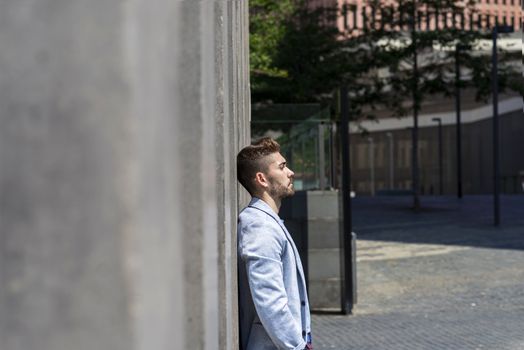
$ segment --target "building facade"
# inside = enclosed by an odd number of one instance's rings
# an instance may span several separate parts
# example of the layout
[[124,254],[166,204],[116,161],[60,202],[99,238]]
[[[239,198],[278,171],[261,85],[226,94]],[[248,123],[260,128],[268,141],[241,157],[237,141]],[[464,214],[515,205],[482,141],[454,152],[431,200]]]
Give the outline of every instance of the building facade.
[[[511,25],[514,26],[515,32],[521,30],[523,17],[522,8],[522,0],[478,0],[475,6],[476,13],[467,14],[467,11],[464,19],[460,18],[459,14],[443,13],[437,14],[433,12],[430,13],[421,8],[418,14],[420,18],[417,25],[417,30],[434,30],[438,28],[461,26],[465,28],[487,28],[492,27],[495,23]],[[358,33],[361,28],[379,24],[381,13],[381,9],[373,9],[366,0],[309,0],[308,5],[314,8],[322,7],[325,8],[337,9],[335,24],[341,32],[350,35],[353,33]],[[398,2],[390,0],[381,2],[383,4],[396,6]],[[375,18],[377,24],[373,24]]]
[[[358,195],[370,195],[412,191],[412,138],[411,134],[412,118],[382,118],[377,122],[365,122],[360,124],[360,128],[367,129],[367,134],[361,134],[356,125],[352,124],[351,149],[352,186]],[[424,195],[439,195],[442,181],[442,190],[445,195],[457,194],[458,178],[456,116],[453,110],[439,112],[423,113],[419,117],[419,143],[418,148],[420,193]],[[492,105],[476,105],[462,110],[462,128],[461,133],[462,155],[462,186],[464,194],[490,194],[493,190],[493,158]],[[524,170],[524,159],[517,150],[524,150],[524,121],[522,97],[506,97],[499,104],[500,121],[501,189],[502,193],[524,193],[521,182],[521,175]],[[440,171],[439,146],[442,145],[442,171]],[[438,120],[442,126],[442,139],[439,140]],[[447,101],[448,106],[453,106],[453,101]]]

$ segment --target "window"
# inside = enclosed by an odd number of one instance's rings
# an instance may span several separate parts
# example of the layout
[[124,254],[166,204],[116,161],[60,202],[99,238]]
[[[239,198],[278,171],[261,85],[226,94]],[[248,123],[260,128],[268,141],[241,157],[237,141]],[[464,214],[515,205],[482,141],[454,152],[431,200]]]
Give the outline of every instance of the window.
[[342,9],[343,17],[343,21],[344,29],[348,29],[348,11],[347,4],[343,4]]

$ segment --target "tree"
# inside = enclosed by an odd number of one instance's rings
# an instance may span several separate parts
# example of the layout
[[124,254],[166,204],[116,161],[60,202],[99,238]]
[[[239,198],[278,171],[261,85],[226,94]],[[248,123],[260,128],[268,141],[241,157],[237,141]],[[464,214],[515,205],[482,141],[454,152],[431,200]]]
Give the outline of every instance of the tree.
[[[475,2],[423,0],[406,0],[391,4],[378,0],[370,0],[368,7],[374,15],[364,25],[359,36],[369,42],[384,43],[382,53],[389,57],[383,61],[388,73],[384,78],[384,85],[389,92],[385,94],[387,103],[397,116],[412,115],[414,120],[412,138],[412,185],[414,199],[412,207],[416,210],[420,209],[418,178],[418,116],[423,100],[436,94],[451,95],[457,87],[462,88],[469,86],[475,89],[477,99],[487,99],[491,91],[491,68],[489,50],[482,50],[479,46],[483,39],[490,38],[489,19],[476,12]],[[501,59],[501,68],[499,72],[499,86],[501,91],[509,89],[522,92],[521,65],[515,66],[516,59],[515,54],[505,54],[509,60]],[[472,79],[456,82],[454,64],[457,59],[471,74]],[[411,103],[405,104],[410,95]]]
[[338,38],[339,32],[335,26],[322,24],[335,14],[329,14],[327,9],[309,9],[303,2],[290,0],[281,2],[264,0],[256,0],[251,2],[250,13],[250,29],[251,33],[250,44],[252,99],[254,103],[267,101],[278,102],[313,102],[323,100],[323,94],[330,93],[338,83],[338,75],[342,69],[340,62],[342,43]]
[[[365,12],[354,13],[363,20],[363,25],[341,32],[336,25],[336,18],[349,16],[356,8],[317,7],[311,9],[307,1],[291,0],[251,0],[250,5],[250,47],[252,98],[253,103],[268,101],[277,102],[331,102],[332,93],[343,84],[347,85],[350,92],[354,117],[364,119],[374,117],[372,112],[379,104],[386,106],[398,116],[404,116],[418,108],[424,99],[435,94],[452,95],[454,87],[454,45],[475,47],[475,43],[487,36],[485,17],[480,24],[474,1],[467,2],[456,0],[406,0],[395,2],[379,0],[368,0]],[[489,94],[489,57],[477,54],[474,50],[461,50],[460,55],[461,61],[471,71],[472,79],[461,84],[475,88],[479,99],[485,99]],[[501,91],[508,89],[522,92],[522,84],[518,70],[501,60]],[[406,104],[406,97],[411,96],[415,82],[417,87],[413,105]],[[427,21],[440,23],[439,28],[426,29]],[[415,54],[419,63],[415,80],[413,68]]]
[[252,93],[254,103],[258,100],[257,96],[262,95],[265,90],[272,85],[267,83],[281,80],[287,76],[287,72],[274,63],[277,48],[283,39],[285,28],[285,23],[291,17],[295,7],[293,0],[251,0],[249,5],[250,17],[250,35],[249,39],[250,51],[250,69]]

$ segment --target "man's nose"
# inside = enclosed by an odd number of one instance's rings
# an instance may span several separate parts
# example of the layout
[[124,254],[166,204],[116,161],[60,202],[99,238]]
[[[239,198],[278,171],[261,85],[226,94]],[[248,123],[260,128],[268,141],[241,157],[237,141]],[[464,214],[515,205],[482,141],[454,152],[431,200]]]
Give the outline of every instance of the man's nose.
[[290,169],[288,167],[289,173],[289,177],[293,177],[294,176],[294,172]]

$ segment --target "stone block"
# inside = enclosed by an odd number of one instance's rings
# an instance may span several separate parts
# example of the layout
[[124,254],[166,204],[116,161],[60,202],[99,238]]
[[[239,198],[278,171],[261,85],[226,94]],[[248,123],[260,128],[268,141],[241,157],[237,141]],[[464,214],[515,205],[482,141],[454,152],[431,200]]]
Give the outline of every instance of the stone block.
[[309,298],[310,306],[312,311],[335,311],[340,310],[341,297],[340,293],[341,287],[341,280],[338,278],[331,278],[333,279],[319,280],[314,280],[309,282]]
[[325,219],[330,218],[339,218],[339,204],[338,191],[308,191],[307,206],[307,218],[310,219],[321,218]]
[[340,248],[340,222],[336,219],[313,219],[308,221],[308,243],[309,249],[321,249],[325,248],[327,249]]
[[321,280],[331,278],[340,278],[340,249],[310,249],[308,253],[309,255],[309,277],[310,281],[315,280]]

